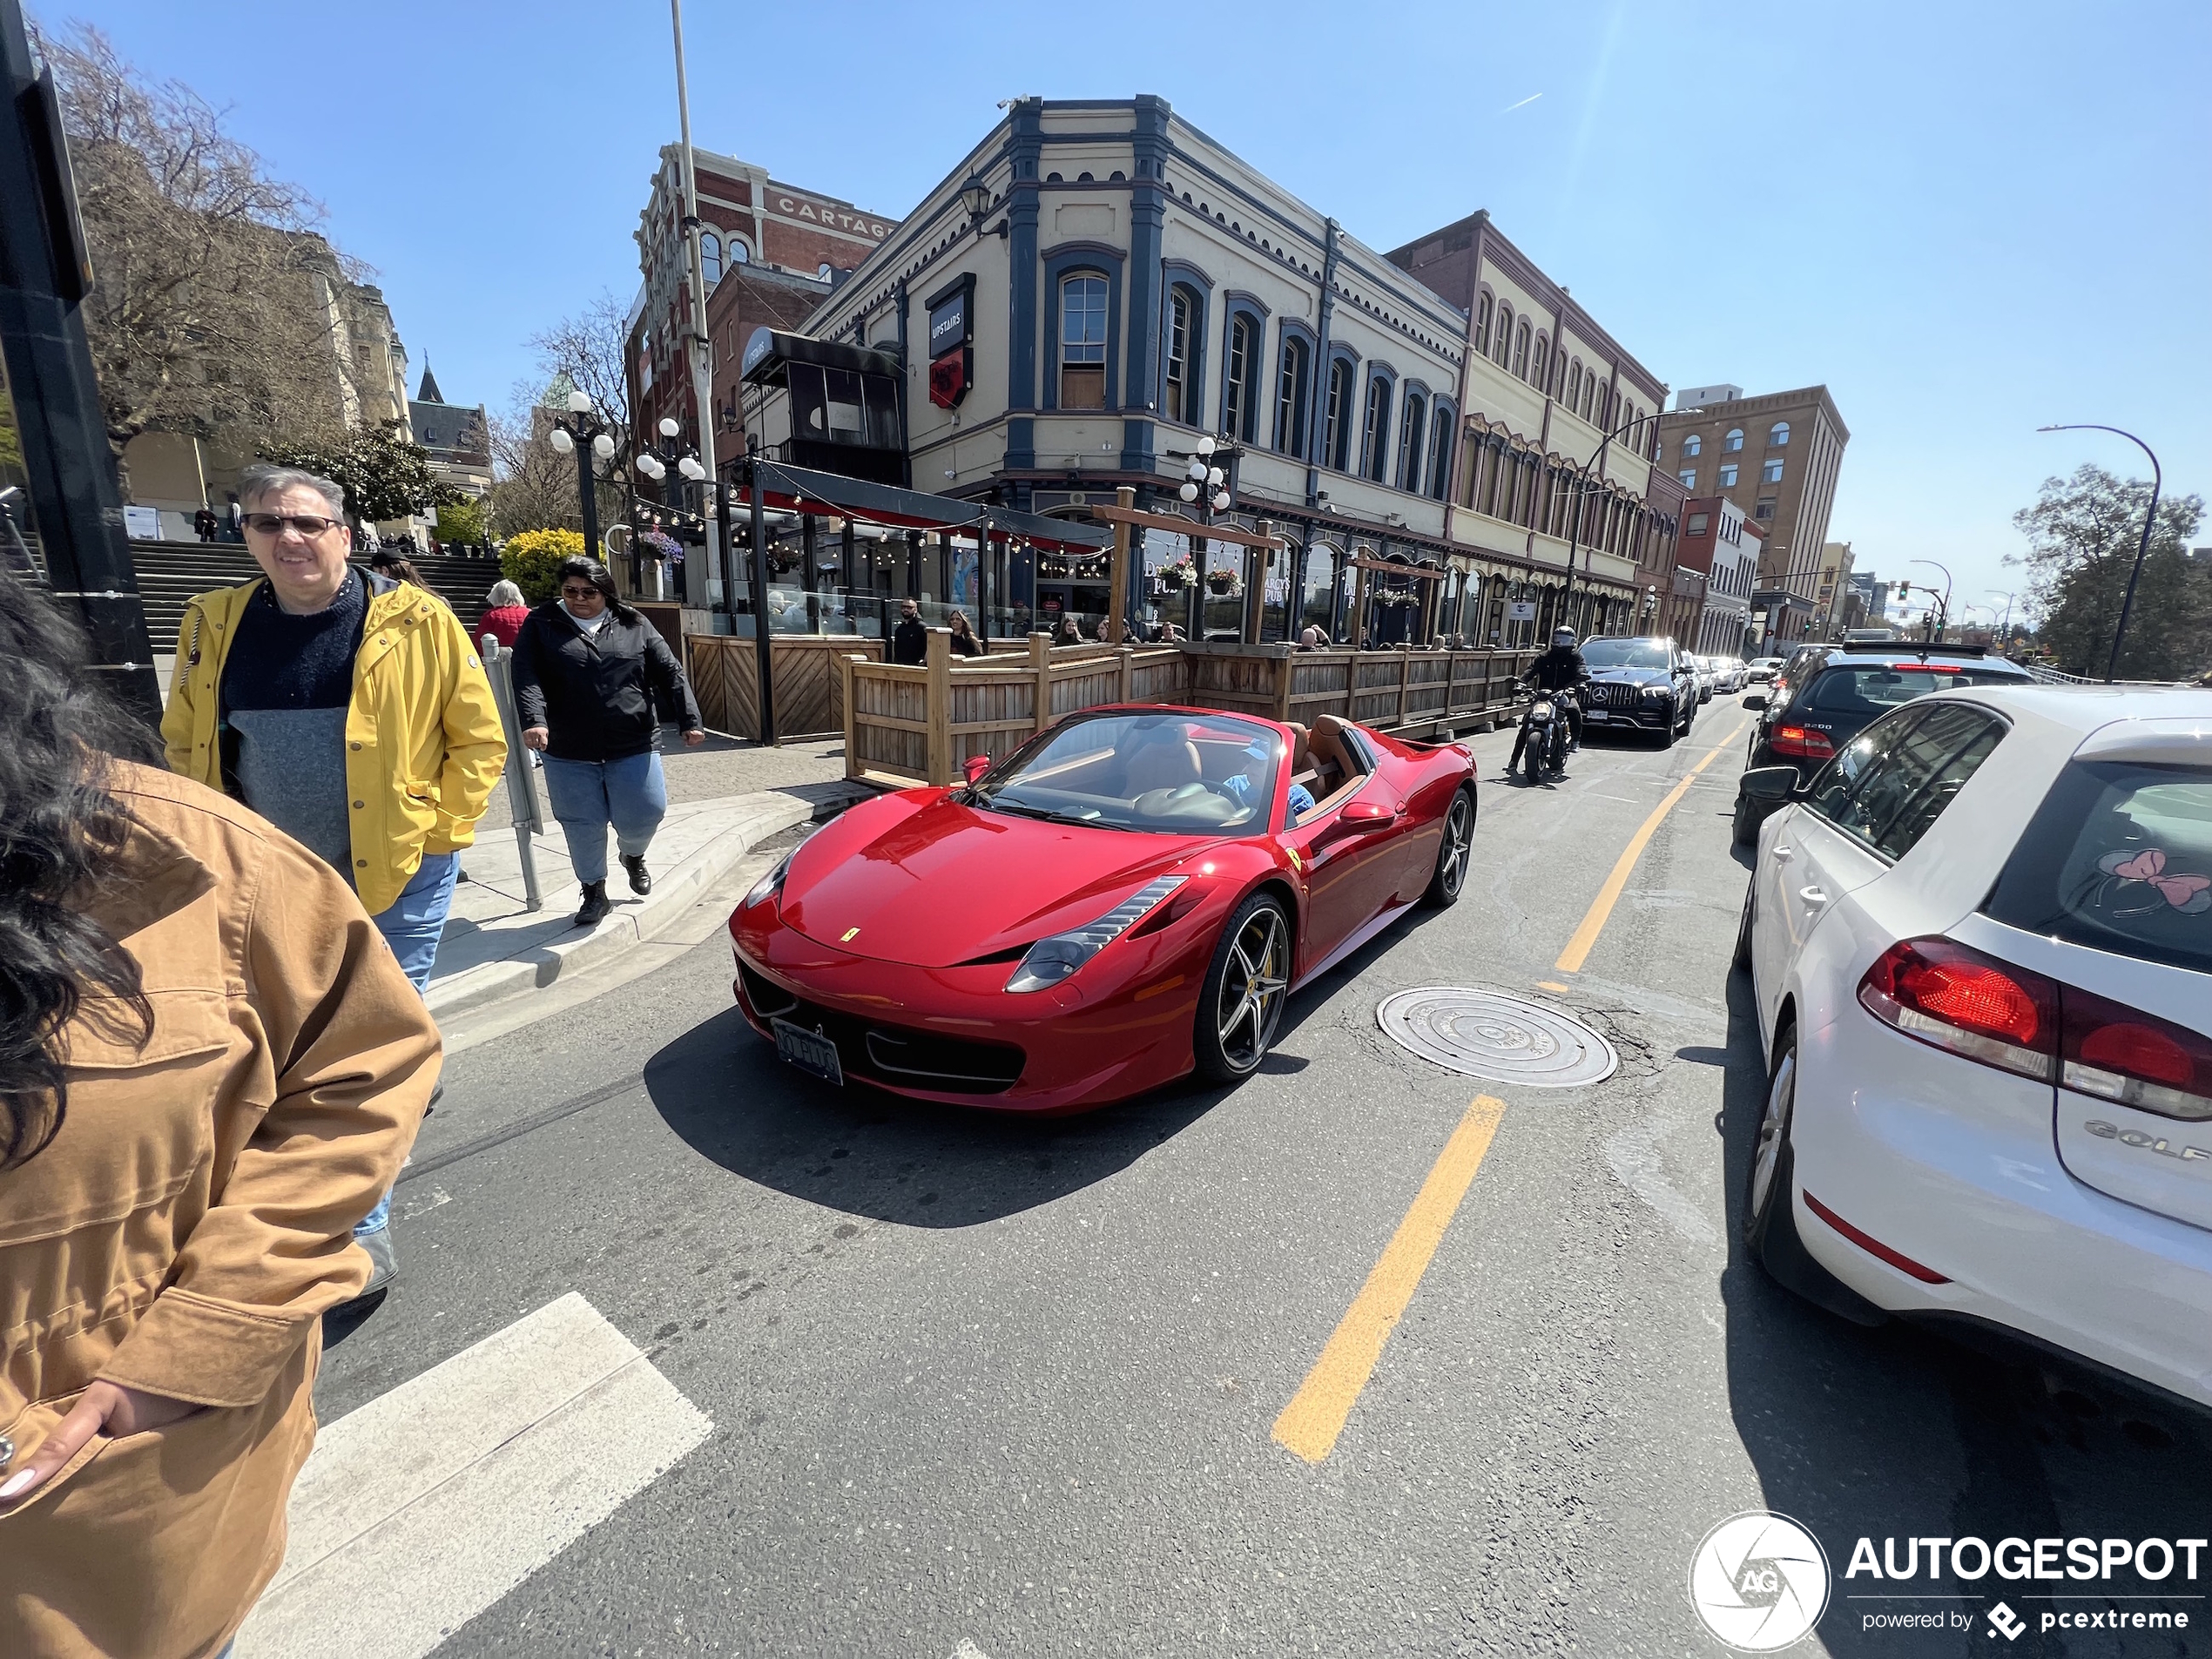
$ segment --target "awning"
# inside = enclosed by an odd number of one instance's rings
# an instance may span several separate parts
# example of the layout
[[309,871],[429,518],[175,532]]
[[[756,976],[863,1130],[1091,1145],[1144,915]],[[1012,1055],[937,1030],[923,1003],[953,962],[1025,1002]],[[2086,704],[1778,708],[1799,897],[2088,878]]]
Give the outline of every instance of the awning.
[[787,365],[794,362],[898,377],[901,371],[898,359],[890,354],[844,342],[782,332],[763,326],[756,327],[748,340],[741,361],[741,376],[747,384],[778,387],[786,383]]
[[[1103,525],[1054,518],[764,460],[759,462],[765,509],[840,517],[897,528],[974,534],[987,516],[994,542],[1023,541],[1035,547],[1076,553],[1096,553],[1111,546],[1111,532]],[[750,507],[749,493],[742,487],[732,489],[732,501]],[[734,528],[744,536],[742,520]]]

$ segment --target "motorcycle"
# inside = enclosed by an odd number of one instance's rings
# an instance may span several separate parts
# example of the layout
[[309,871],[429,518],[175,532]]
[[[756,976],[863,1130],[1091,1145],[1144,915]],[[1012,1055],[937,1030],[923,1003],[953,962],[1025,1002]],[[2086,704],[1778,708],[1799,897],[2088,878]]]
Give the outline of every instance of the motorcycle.
[[1541,783],[1546,772],[1563,772],[1571,732],[1568,713],[1568,700],[1575,694],[1571,690],[1554,692],[1539,692],[1523,714],[1521,740],[1522,759],[1527,782],[1532,786]]

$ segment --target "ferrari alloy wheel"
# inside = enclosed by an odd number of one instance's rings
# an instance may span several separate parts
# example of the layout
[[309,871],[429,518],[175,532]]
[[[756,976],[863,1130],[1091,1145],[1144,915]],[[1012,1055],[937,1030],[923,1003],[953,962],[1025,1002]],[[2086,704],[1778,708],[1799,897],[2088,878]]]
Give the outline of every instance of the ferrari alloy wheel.
[[1193,1044],[1200,1072],[1213,1082],[1232,1083],[1257,1071],[1274,1038],[1288,995],[1291,944],[1286,914],[1278,900],[1263,893],[1245,901],[1223,933],[1200,1001]]
[[1471,860],[1472,839],[1475,826],[1476,810],[1473,790],[1464,785],[1456,793],[1446,817],[1437,866],[1425,898],[1432,907],[1447,907],[1456,901],[1464,886]]

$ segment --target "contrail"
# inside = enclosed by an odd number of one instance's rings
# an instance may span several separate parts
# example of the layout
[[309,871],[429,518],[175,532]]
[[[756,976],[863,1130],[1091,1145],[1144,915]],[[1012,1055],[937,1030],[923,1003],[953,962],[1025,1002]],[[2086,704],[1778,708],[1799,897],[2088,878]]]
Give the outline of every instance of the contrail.
[[1533,103],[1543,96],[1541,91],[1508,106],[1499,113],[1507,113]]

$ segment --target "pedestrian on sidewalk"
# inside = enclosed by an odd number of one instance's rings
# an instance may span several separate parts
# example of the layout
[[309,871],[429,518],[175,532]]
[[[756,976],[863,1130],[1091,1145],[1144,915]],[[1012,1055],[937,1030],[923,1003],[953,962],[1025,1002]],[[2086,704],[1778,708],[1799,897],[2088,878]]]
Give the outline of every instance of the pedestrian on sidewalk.
[[[248,548],[264,577],[197,597],[186,605],[162,732],[170,769],[242,802],[327,862],[351,883],[408,978],[426,992],[458,873],[458,850],[469,845],[504,766],[506,743],[489,679],[458,619],[420,589],[352,568],[341,487],[301,470],[258,462],[241,470],[239,486]],[[377,1271],[368,1290],[382,1290],[396,1273],[387,1202],[378,1204],[358,1229]]]
[[503,648],[512,651],[521,628],[529,613],[520,588],[513,581],[502,580],[495,583],[488,595],[487,606],[479,622],[475,635],[479,640],[487,633],[496,636]]
[[400,554],[380,547],[370,554],[368,563],[370,570],[390,580],[415,587],[442,604],[444,601],[421,575],[410,559]]
[[985,655],[985,647],[974,632],[963,610],[956,609],[948,613],[948,624],[951,637],[951,650],[954,654],[963,657],[980,657]]
[[215,542],[220,528],[219,521],[212,509],[204,505],[194,515],[193,523],[195,534],[200,543],[212,543]]
[[652,889],[644,856],[667,809],[666,786],[658,749],[662,717],[677,723],[688,746],[705,741],[703,721],[681,665],[654,625],[620,598],[605,565],[577,556],[560,565],[558,597],[532,610],[517,636],[513,665],[515,696],[527,746],[544,752],[543,772],[552,808],[566,835],[571,866],[583,893],[577,925],[595,926],[610,912],[607,894],[606,831],[611,824],[631,893],[643,897]]
[[9,864],[0,900],[0,1655],[193,1659],[224,1649],[284,1555],[287,1499],[316,1433],[312,1399],[323,1312],[361,1291],[372,1270],[352,1233],[398,1173],[442,1062],[435,1026],[343,879],[298,843],[213,790],[162,771],[150,732],[95,687],[75,625],[16,577],[0,570],[0,827]]
[[927,631],[920,617],[918,603],[911,597],[900,601],[898,623],[893,636],[893,662],[899,664],[921,665],[927,659]]

